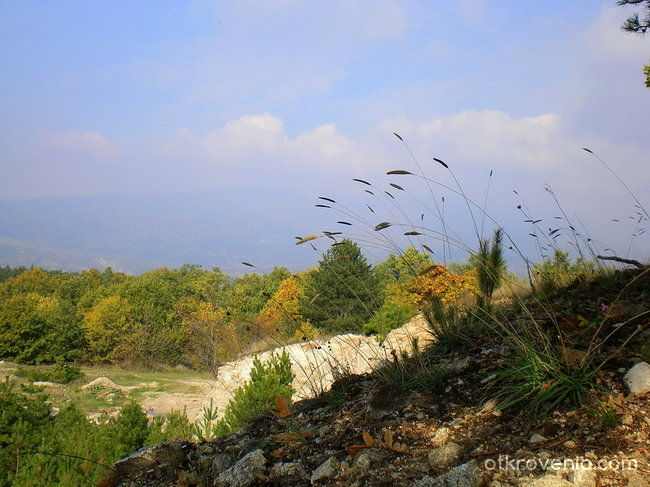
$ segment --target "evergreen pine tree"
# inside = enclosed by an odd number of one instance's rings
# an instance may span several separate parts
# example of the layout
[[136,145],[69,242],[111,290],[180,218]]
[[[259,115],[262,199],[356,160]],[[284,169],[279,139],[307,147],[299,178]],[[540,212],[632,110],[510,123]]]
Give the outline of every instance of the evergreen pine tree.
[[372,315],[379,303],[380,291],[377,277],[356,243],[346,239],[331,247],[324,255],[318,268],[310,274],[305,285],[305,292],[300,304],[301,314],[315,326],[333,333],[345,331],[360,331],[362,326]]

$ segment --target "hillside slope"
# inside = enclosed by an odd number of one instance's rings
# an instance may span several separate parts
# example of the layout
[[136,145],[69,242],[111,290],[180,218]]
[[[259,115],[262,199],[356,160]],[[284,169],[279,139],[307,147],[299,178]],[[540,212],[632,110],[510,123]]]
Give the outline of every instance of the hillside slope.
[[[585,384],[581,407],[564,400],[549,414],[534,414],[529,400],[501,409],[495,399],[509,382],[504,374],[515,353],[511,342],[494,332],[469,339],[464,350],[443,354],[435,345],[409,359],[396,357],[376,373],[346,376],[336,381],[329,392],[293,404],[289,414],[281,408],[261,418],[235,434],[202,444],[170,443],[147,448],[117,463],[103,486],[255,486],[262,485],[385,486],[478,486],[588,487],[611,486],[648,487],[650,475],[650,366],[642,360],[648,360],[650,297],[650,271],[612,273],[596,281],[575,284],[549,297],[504,310],[500,317],[529,326],[559,326],[560,333],[584,333],[585,323],[602,324],[608,338],[600,343],[604,359]],[[641,390],[631,379],[630,370],[634,368],[641,381]],[[551,381],[540,386],[542,393],[555,387]],[[583,342],[583,353],[594,343]],[[634,339],[620,336],[627,330]],[[423,369],[430,373],[418,376]]]

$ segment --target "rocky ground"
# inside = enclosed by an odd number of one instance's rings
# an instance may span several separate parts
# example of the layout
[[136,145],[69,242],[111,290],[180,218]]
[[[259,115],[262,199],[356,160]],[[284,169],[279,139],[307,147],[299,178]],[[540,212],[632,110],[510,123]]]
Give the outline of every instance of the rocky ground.
[[[650,369],[640,354],[616,344],[620,353],[595,375],[596,386],[585,395],[582,408],[563,407],[541,418],[519,408],[499,409],[491,398],[499,388],[501,378],[498,374],[511,352],[507,345],[486,337],[476,341],[476,346],[462,353],[428,357],[430,370],[442,371],[426,390],[398,387],[389,378],[401,370],[400,359],[384,368],[382,373],[349,375],[336,380],[331,389],[315,398],[298,401],[288,407],[280,402],[277,409],[235,434],[202,444],[168,443],[147,448],[117,463],[102,486],[310,486],[417,486],[498,487],[521,486],[546,487],[601,487],[612,486],[650,487]],[[617,326],[635,316],[634,325],[646,329],[650,287],[646,281],[624,300],[616,297],[630,277],[622,276],[607,283],[590,284],[565,291],[553,299],[559,308],[552,321],[586,319],[610,306],[616,306]],[[526,311],[529,316],[537,312],[532,306]]]

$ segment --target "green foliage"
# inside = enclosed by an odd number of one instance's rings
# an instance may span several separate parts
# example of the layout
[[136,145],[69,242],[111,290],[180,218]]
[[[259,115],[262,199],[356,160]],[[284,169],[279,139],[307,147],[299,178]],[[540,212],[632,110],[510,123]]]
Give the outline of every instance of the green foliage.
[[400,327],[410,319],[415,314],[413,310],[405,306],[399,304],[394,301],[389,299],[382,306],[371,318],[368,322],[363,325],[363,332],[368,335],[375,334],[384,337],[392,330]]
[[556,249],[552,258],[547,258],[541,263],[533,265],[533,281],[537,292],[543,295],[548,296],[557,292],[558,290],[571,284],[578,279],[584,279],[591,275],[594,270],[594,266],[592,262],[587,262],[580,259],[576,259],[575,263],[571,263],[568,252]]
[[59,360],[55,365],[47,367],[19,367],[15,373],[16,376],[20,377],[24,377],[31,381],[48,381],[62,384],[66,384],[74,380],[83,376],[83,374],[79,366]]
[[501,407],[505,408],[517,405],[522,406],[540,416],[547,414],[567,400],[574,407],[582,406],[583,393],[593,387],[592,379],[595,371],[586,363],[581,363],[574,366],[569,366],[559,352],[550,347],[543,349],[537,344],[532,343],[524,338],[510,343],[515,346],[515,355],[511,358],[509,366],[499,373],[504,384],[500,389],[498,396],[501,400]]
[[[74,322],[69,324],[69,317],[61,300],[55,296],[45,296],[31,291],[26,294],[8,295],[0,308],[0,357],[22,363],[37,363],[54,361],[56,357],[67,356],[81,345],[81,330]],[[5,285],[11,286],[11,278]]]
[[421,350],[416,340],[413,344],[414,353],[411,358],[405,355],[401,357],[395,355],[393,361],[386,364],[378,370],[378,374],[379,382],[383,385],[402,390],[414,390],[426,394],[431,394],[435,392],[440,392],[443,388],[451,374],[448,369],[433,364],[431,359],[435,355],[429,350]]
[[375,271],[379,281],[384,288],[389,285],[403,283],[416,276],[422,271],[433,264],[433,262],[428,254],[423,253],[411,246],[407,246],[403,252],[397,255],[390,253],[387,258],[375,267]]
[[[25,270],[4,269],[5,281],[0,281],[0,359],[26,364],[52,363],[60,357],[68,361],[82,358],[91,362],[115,362],[149,366],[186,364],[192,367],[214,369],[220,361],[231,359],[242,346],[259,338],[259,328],[250,326],[282,282],[291,277],[287,269],[277,268],[267,275],[251,275],[232,281],[216,267],[209,272],[191,264],[176,270],[160,269],[135,277],[106,269],[102,272],[94,269],[77,274],[47,271],[38,268]],[[205,352],[201,360],[188,360],[189,352],[198,348]],[[216,340],[204,340],[207,332]],[[210,348],[218,348],[216,355]]]
[[[650,0],[618,0],[617,4],[620,6],[635,5],[643,5],[643,17],[641,18],[638,12],[628,17],[621,27],[625,31],[645,35],[650,27]],[[650,65],[643,66],[643,72],[646,78],[645,83],[646,87],[650,88]]]
[[423,309],[423,314],[435,339],[431,346],[432,354],[445,354],[462,351],[472,347],[477,339],[486,335],[486,327],[484,321],[477,314],[454,303],[448,303],[433,295],[429,300],[428,306]]
[[132,400],[123,406],[117,418],[111,421],[110,426],[114,433],[115,442],[120,446],[123,455],[130,453],[144,446],[146,440],[149,434],[149,424],[146,415],[137,402]]
[[227,406],[223,418],[215,425],[215,435],[219,436],[232,433],[254,420],[275,407],[275,396],[291,397],[294,391],[291,385],[294,377],[289,356],[285,350],[281,355],[273,354],[265,365],[256,357],[253,362],[253,367],[251,371],[250,380],[238,389]]
[[255,319],[260,313],[269,299],[277,292],[281,282],[291,277],[291,273],[284,267],[276,267],[272,272],[266,275],[252,274],[247,274],[240,278],[234,280],[232,289],[230,293],[227,297],[228,309],[242,319],[251,321]]
[[599,403],[594,409],[592,413],[594,417],[595,421],[601,424],[607,428],[611,428],[615,427],[619,425],[621,421],[621,415],[619,415],[617,409],[613,405],[605,403]]
[[191,437],[191,426],[184,413],[171,414],[167,420],[149,423],[145,414],[137,403],[132,402],[124,406],[117,417],[98,424],[89,422],[74,405],[68,405],[52,416],[47,396],[38,387],[24,386],[17,390],[14,382],[6,381],[0,384],[0,459],[0,486],[27,487],[38,485],[77,487],[81,485],[97,485],[101,479],[105,478],[116,460],[129,454],[146,444],[178,438],[187,439]]
[[300,313],[315,326],[329,332],[358,331],[371,316],[381,302],[378,298],[379,292],[378,281],[371,267],[366,260],[357,244],[346,239],[330,247],[320,262],[320,266],[308,276],[305,286],[304,295],[300,301]]
[[215,424],[218,418],[218,408],[214,406],[211,398],[210,401],[210,405],[202,408],[202,413],[201,417],[197,418],[191,429],[192,434],[201,442],[211,441],[215,436],[214,430]]
[[189,421],[185,412],[173,410],[165,417],[157,416],[151,420],[149,428],[149,433],[147,437],[146,444],[159,444],[166,441],[192,441],[194,433],[194,425]]
[[503,256],[503,229],[495,229],[491,244],[487,238],[479,240],[479,249],[475,256],[478,286],[481,294],[478,297],[478,304],[480,308],[487,310],[490,308],[492,297],[495,291],[500,285],[505,274],[506,266],[506,262]]
[[0,283],[17,276],[21,274],[27,270],[27,268],[23,266],[15,268],[6,265],[0,267]]

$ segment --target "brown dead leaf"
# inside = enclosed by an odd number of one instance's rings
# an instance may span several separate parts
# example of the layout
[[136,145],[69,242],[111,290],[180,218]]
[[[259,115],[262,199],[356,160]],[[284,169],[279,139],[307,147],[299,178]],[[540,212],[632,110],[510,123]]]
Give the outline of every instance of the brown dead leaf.
[[280,448],[274,450],[270,453],[271,455],[272,456],[277,459],[281,458],[282,454],[284,453],[285,449],[284,447],[280,447]]
[[307,431],[297,431],[295,432],[290,432],[280,433],[273,436],[274,439],[279,442],[283,442],[302,441],[310,435]]
[[290,408],[289,404],[290,398],[284,396],[276,395],[275,397],[276,411],[276,415],[280,418],[285,418],[292,415],[293,413]]
[[372,447],[374,445],[375,441],[373,437],[367,432],[363,432],[362,436],[365,443],[368,447]]
[[389,449],[398,453],[403,453],[407,451],[407,447],[405,444],[397,443],[393,443],[392,447]]
[[542,391],[546,391],[549,387],[550,388],[554,381],[552,380],[551,380],[541,386],[540,388]]
[[388,449],[392,449],[393,447],[393,434],[391,430],[387,428],[384,432],[383,447]]
[[187,483],[185,479],[185,475],[183,471],[177,471],[176,473],[178,481],[178,485],[181,487],[186,487],[187,485]]
[[605,405],[612,407],[616,410],[617,414],[622,414],[625,406],[626,398],[623,393],[619,393],[616,397],[610,396],[605,403]]

